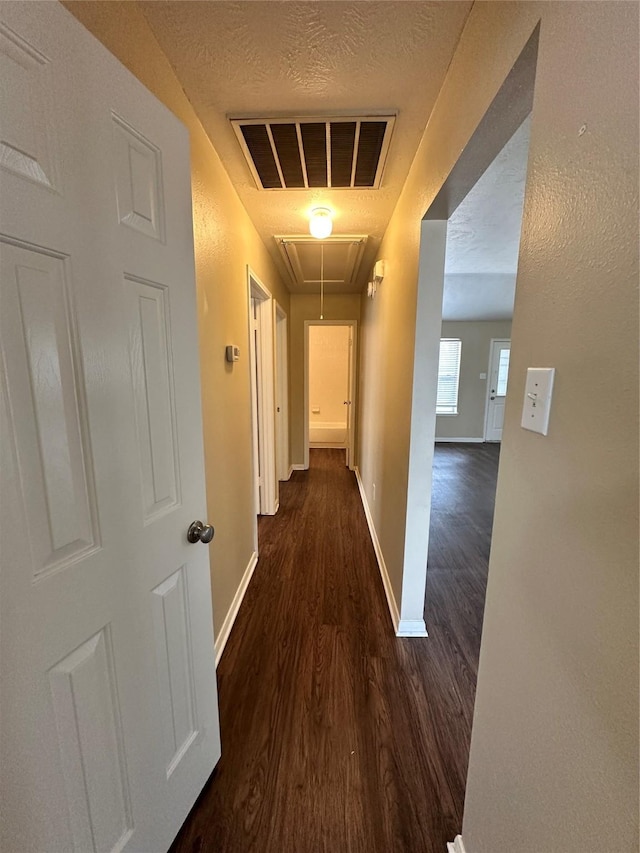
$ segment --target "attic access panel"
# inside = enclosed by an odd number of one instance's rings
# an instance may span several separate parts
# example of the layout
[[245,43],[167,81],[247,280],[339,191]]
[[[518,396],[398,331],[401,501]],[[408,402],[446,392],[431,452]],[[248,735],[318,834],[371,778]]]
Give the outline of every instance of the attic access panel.
[[258,189],[356,188],[379,188],[381,181],[395,119],[392,115],[328,118],[271,118],[231,119],[231,123],[257,185]]
[[339,292],[347,288],[352,288],[356,282],[367,239],[365,235],[348,235],[334,236],[321,241],[307,235],[302,236],[279,236],[275,238],[289,271],[293,283],[301,289],[311,292],[316,290],[320,283],[321,245],[324,264],[324,283],[330,292]]

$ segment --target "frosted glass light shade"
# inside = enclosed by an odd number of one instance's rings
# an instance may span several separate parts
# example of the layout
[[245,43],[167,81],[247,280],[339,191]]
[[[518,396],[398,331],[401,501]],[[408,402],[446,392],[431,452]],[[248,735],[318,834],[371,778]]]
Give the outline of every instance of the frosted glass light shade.
[[310,232],[313,237],[319,239],[326,239],[332,232],[332,223],[331,212],[326,208],[317,208],[311,211],[310,224]]

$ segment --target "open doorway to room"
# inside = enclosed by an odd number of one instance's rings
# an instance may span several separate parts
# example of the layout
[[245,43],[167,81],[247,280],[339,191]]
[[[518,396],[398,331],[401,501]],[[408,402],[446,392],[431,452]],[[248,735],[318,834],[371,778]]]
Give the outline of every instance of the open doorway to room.
[[356,321],[305,321],[305,464],[308,468],[309,448],[339,448],[345,450],[345,464],[352,470],[354,466],[355,351]]
[[436,436],[433,462],[426,598],[430,626],[458,623],[463,631],[470,666],[477,667],[486,587],[501,439],[507,393],[512,322],[531,121],[527,117],[447,221],[440,349],[436,403]]

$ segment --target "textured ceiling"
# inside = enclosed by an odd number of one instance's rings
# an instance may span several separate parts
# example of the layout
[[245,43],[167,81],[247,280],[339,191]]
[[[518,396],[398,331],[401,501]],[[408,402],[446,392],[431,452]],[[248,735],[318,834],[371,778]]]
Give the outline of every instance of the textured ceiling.
[[450,218],[447,231],[443,320],[506,319],[512,317],[519,248],[531,121],[527,119],[481,177]]
[[[307,217],[311,207],[321,204],[334,210],[334,233],[370,235],[359,279],[352,289],[362,289],[402,187],[472,4],[468,2],[287,2],[164,2],[141,0],[140,7],[226,167],[244,205],[289,284],[273,235],[306,233],[308,226]],[[381,190],[290,190],[258,191],[228,119],[234,117],[273,115],[357,114],[376,112],[398,112]]]

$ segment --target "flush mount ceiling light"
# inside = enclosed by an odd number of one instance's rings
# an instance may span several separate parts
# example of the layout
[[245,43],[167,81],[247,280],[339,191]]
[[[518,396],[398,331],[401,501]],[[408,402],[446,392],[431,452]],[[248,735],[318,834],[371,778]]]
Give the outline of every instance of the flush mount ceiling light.
[[331,211],[327,208],[319,207],[311,211],[309,227],[311,235],[318,239],[324,239],[330,236],[332,232],[332,224]]

